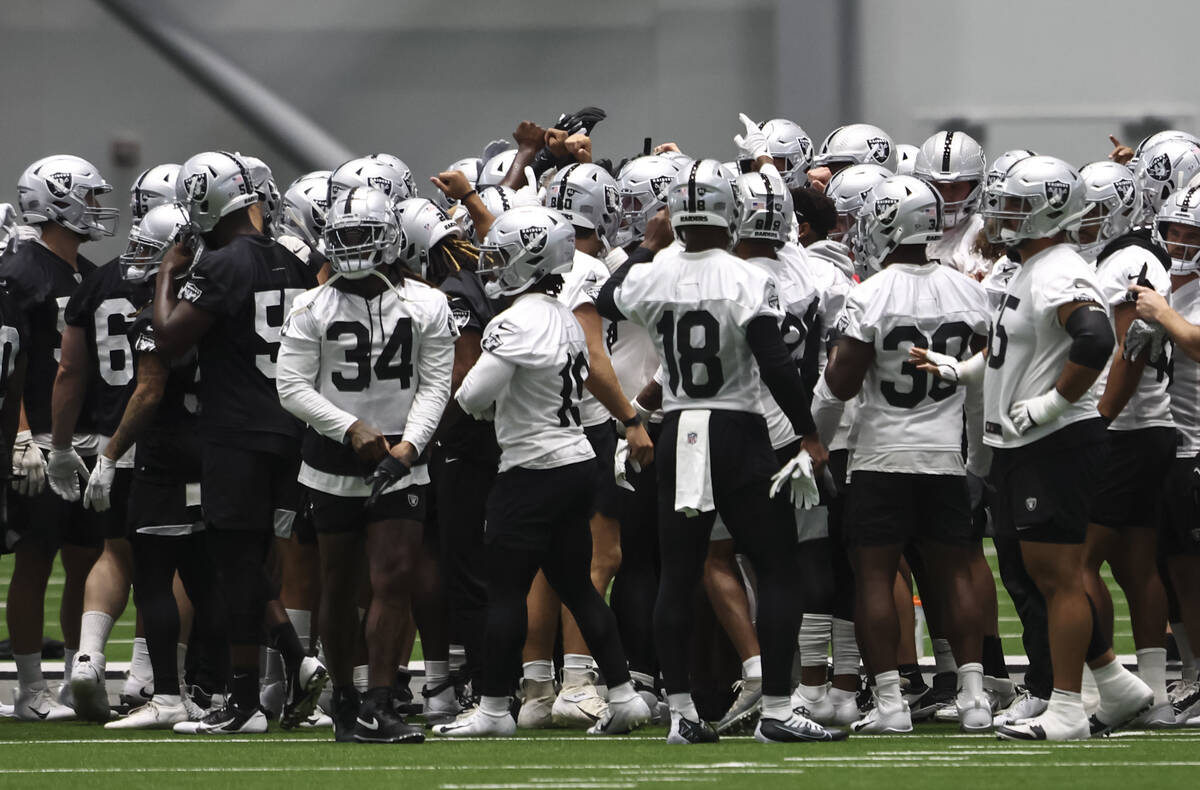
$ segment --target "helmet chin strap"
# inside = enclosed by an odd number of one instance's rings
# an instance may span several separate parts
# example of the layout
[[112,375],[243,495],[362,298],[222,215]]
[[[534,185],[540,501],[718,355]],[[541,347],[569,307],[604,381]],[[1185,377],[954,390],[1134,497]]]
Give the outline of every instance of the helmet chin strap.
[[407,301],[402,293],[388,277],[376,267],[358,272],[348,273],[337,271],[323,284],[327,287],[339,279],[345,279],[353,281],[361,280],[373,275],[381,279],[400,301]]

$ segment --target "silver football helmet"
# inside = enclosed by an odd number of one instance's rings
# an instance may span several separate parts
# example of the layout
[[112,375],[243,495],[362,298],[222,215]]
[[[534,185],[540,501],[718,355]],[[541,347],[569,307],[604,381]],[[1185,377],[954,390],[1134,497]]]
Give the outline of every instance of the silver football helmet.
[[334,170],[329,179],[329,199],[331,206],[344,190],[355,187],[370,187],[381,191],[388,196],[394,205],[414,196],[415,192],[411,172],[406,164],[396,157],[389,154],[372,154],[347,161]]
[[400,234],[399,224],[393,207],[392,196],[382,190],[371,187],[352,187],[345,190],[331,203],[323,231],[324,249],[333,270],[343,276],[352,279],[364,278],[377,268],[395,260]]
[[252,183],[258,196],[258,201],[263,211],[266,231],[270,229],[280,209],[281,197],[269,166],[262,160],[256,157],[243,155],[238,153],[250,171]]
[[737,238],[767,241],[782,244],[788,241],[795,219],[792,196],[789,189],[778,173],[750,172],[737,177],[736,185],[740,200],[740,211],[737,230]]
[[644,237],[646,224],[653,215],[666,205],[667,192],[679,169],[671,158],[660,155],[648,155],[635,158],[626,163],[618,175],[617,184],[621,207],[621,221],[615,239],[616,245],[625,246],[635,240]]
[[900,245],[923,245],[941,238],[943,226],[943,201],[939,192],[924,180],[909,176],[892,176],[876,185],[868,194],[857,216],[853,244],[856,263],[876,272],[885,259]]
[[18,202],[25,224],[52,222],[93,240],[114,235],[119,215],[118,208],[102,208],[97,202],[97,197],[112,191],[112,187],[89,161],[73,155],[53,155],[39,160],[27,167],[18,180]]
[[517,155],[517,148],[505,150],[487,160],[483,165],[478,176],[476,183],[477,188],[481,186],[500,185]]
[[223,217],[254,204],[258,199],[248,167],[244,161],[235,154],[223,151],[211,151],[194,155],[184,162],[177,179],[177,200],[186,207],[193,226],[201,233],[209,233]]
[[679,172],[669,187],[666,200],[672,228],[677,231],[690,227],[702,226],[723,228],[729,232],[731,245],[735,240],[740,208],[736,187],[726,174],[720,162],[714,159],[697,160],[689,167]]
[[501,295],[513,296],[525,292],[532,285],[547,276],[568,272],[573,264],[575,249],[575,230],[568,220],[556,211],[540,206],[522,206],[510,210],[497,217],[480,246],[478,272],[485,280],[485,291],[491,299]]
[[566,166],[556,173],[547,188],[544,200],[546,206],[559,212],[577,227],[593,230],[607,248],[612,245],[621,216],[620,203],[616,182],[608,172],[598,165],[587,163],[575,163]]
[[894,146],[890,136],[877,126],[859,123],[838,127],[827,135],[813,161],[813,165],[818,166],[865,164],[875,164],[891,169],[895,168],[896,160]]
[[[982,197],[987,168],[987,161],[982,148],[974,138],[961,131],[946,130],[935,133],[923,142],[914,166],[914,175],[930,184],[944,196],[944,222],[946,228],[954,227],[958,222],[976,212]],[[964,198],[953,201],[946,200],[942,185],[969,184],[969,192]]]
[[430,251],[446,237],[464,239],[463,229],[448,216],[441,208],[431,201],[423,198],[413,198],[403,202],[397,207],[400,229],[399,252],[397,258],[411,270],[427,278]]
[[890,171],[881,166],[872,164],[861,164],[848,167],[841,170],[832,177],[826,187],[825,193],[833,202],[838,215],[838,221],[826,236],[833,241],[848,241],[845,237],[854,229],[856,216],[868,194],[875,186],[893,175]]
[[909,144],[895,144],[897,160],[895,175],[913,175],[917,156],[920,149],[916,146]]
[[20,240],[18,229],[20,225],[16,209],[10,203],[0,203],[0,256],[6,255],[16,250]]
[[130,191],[130,207],[132,220],[136,225],[149,210],[159,205],[172,203],[177,200],[177,179],[180,169],[180,164],[168,163],[155,166],[143,171],[135,180]]
[[1185,242],[1178,238],[1168,239],[1173,236],[1170,226],[1174,225],[1187,227],[1193,236],[1200,238],[1200,186],[1192,186],[1176,191],[1166,200],[1157,213],[1152,231],[1152,240],[1164,249],[1171,258],[1171,274],[1180,275],[1200,272],[1200,241],[1193,243]]
[[1133,156],[1127,165],[1131,170],[1136,172],[1138,164],[1145,150],[1167,140],[1181,139],[1190,142],[1194,145],[1200,146],[1200,138],[1189,132],[1178,130],[1164,130],[1145,137],[1134,149]]
[[1022,159],[1011,166],[1003,177],[986,188],[982,212],[989,242],[1010,244],[1028,239],[1049,238],[1063,231],[1073,231],[1086,210],[1084,182],[1077,170],[1063,160],[1049,156],[1035,156]]
[[1086,210],[1079,224],[1079,239],[1081,252],[1092,258],[1105,244],[1129,231],[1142,212],[1142,192],[1137,188],[1134,173],[1124,165],[1108,160],[1102,160],[1085,165],[1079,172],[1084,181]]
[[1159,209],[1174,192],[1184,187],[1200,170],[1200,148],[1189,140],[1181,138],[1171,138],[1159,142],[1144,149],[1133,172],[1143,195],[1143,221],[1150,221],[1156,216]]
[[761,129],[767,141],[767,152],[772,158],[785,160],[782,166],[776,163],[785,184],[791,189],[803,187],[807,181],[806,173],[813,161],[813,144],[811,138],[798,124],[783,118],[776,118],[762,124]]
[[1038,155],[1034,152],[1026,149],[1013,149],[1003,153],[995,159],[987,170],[985,188],[995,182],[1001,179],[1015,163],[1023,159]]
[[299,177],[290,185],[282,196],[280,220],[283,233],[295,236],[303,241],[312,249],[319,249],[328,207],[329,179],[332,171],[322,170],[308,173]]
[[156,274],[168,249],[177,242],[182,232],[190,227],[190,219],[183,205],[175,202],[157,204],[144,214],[138,223],[134,224],[130,231],[127,249],[118,259],[123,279],[133,282],[142,282]]

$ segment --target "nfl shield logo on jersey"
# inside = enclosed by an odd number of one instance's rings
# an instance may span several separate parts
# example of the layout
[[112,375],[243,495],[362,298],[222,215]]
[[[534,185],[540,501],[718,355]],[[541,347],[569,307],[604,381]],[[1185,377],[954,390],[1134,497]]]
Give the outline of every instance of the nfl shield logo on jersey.
[[1053,209],[1058,209],[1064,206],[1069,195],[1070,187],[1067,183],[1056,180],[1046,182],[1045,187],[1045,193],[1048,206]]
[[890,155],[890,144],[886,139],[878,137],[868,139],[867,143],[870,149],[871,156],[879,163],[881,164],[887,161]]
[[46,179],[46,183],[49,190],[55,197],[61,198],[66,196],[71,190],[73,183],[73,178],[71,173],[67,172],[50,174]]
[[535,254],[540,253],[545,247],[547,236],[547,228],[538,226],[533,226],[520,229],[520,237],[522,243],[530,253]]
[[695,445],[698,440],[698,436],[697,432],[688,432],[686,438],[687,443],[690,445]]
[[208,190],[207,173],[201,172],[188,176],[185,180],[185,186],[190,201],[199,201],[203,200]]

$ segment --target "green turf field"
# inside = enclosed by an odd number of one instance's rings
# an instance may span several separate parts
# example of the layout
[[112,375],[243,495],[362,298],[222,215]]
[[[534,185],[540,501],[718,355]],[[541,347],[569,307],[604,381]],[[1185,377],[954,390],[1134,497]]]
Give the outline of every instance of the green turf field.
[[169,733],[137,733],[114,738],[96,725],[76,724],[24,724],[0,719],[0,787],[238,787],[330,788],[334,786],[469,789],[582,788],[598,790],[653,787],[774,788],[921,788],[1010,786],[1069,788],[1192,786],[1200,761],[1200,731],[1177,731],[1148,735],[1129,733],[1077,744],[1035,745],[997,742],[992,736],[962,736],[950,725],[930,725],[909,736],[854,738],[839,744],[764,745],[747,738],[728,738],[713,747],[666,747],[661,728],[639,732],[630,737],[607,739],[564,733],[545,733],[495,741],[447,742],[432,739],[423,746],[370,746],[331,743],[329,733],[198,741]]

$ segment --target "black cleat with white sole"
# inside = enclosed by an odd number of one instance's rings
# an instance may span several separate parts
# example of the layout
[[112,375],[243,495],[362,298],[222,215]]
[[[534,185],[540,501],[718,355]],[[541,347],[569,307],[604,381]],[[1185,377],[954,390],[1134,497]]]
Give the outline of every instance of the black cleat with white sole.
[[830,742],[846,740],[848,733],[843,730],[826,728],[802,715],[794,713],[786,720],[767,718],[760,718],[754,734],[757,741],[765,743],[778,742],[792,743],[797,742]]
[[425,741],[424,727],[409,724],[395,712],[392,690],[388,688],[378,688],[370,690],[363,701],[357,714],[353,734],[354,741],[360,743],[385,743],[389,744],[404,743],[419,744]]
[[716,743],[720,740],[715,730],[705,721],[694,722],[680,716],[673,716],[666,743],[680,745],[689,744]]

